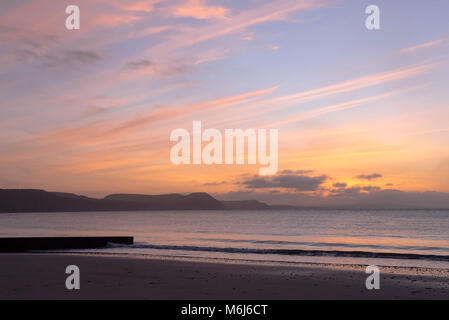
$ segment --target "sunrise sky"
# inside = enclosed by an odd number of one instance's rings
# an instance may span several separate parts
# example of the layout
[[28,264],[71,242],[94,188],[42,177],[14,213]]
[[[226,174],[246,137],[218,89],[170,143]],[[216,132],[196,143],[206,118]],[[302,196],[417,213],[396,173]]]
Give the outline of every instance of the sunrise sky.
[[[157,194],[162,193],[205,191],[226,199],[256,198],[273,202],[297,204],[306,199],[335,199],[399,190],[409,193],[429,191],[449,193],[449,2],[445,0],[414,1],[360,0],[247,0],[126,0],[19,0],[0,2],[0,188],[34,188],[72,192],[92,196],[103,196],[112,192]],[[192,120],[201,120],[204,128],[277,128],[279,132],[279,173],[273,177],[258,177],[259,165],[176,165],[170,163],[170,132],[177,128],[192,129]],[[72,4],[79,5],[81,12],[81,30],[68,31],[65,27],[65,7]],[[381,30],[371,31],[365,28],[365,8],[372,4],[380,6]]]

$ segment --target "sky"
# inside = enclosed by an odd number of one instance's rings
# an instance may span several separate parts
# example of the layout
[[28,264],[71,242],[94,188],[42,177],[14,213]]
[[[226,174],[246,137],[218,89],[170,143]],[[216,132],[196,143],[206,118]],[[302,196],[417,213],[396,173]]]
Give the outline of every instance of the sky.
[[[133,193],[156,194],[206,191],[222,199],[257,199],[275,203],[306,205],[337,203],[390,203],[396,201],[413,205],[438,203],[449,207],[449,26],[449,2],[445,0],[368,0],[245,0],[75,0],[71,1],[19,0],[0,2],[0,188],[34,188],[100,197],[110,193]],[[259,176],[260,165],[174,165],[170,160],[170,133],[179,127],[192,131],[193,120],[201,120],[203,128],[214,128],[221,131],[231,128],[276,128],[279,132],[279,170],[275,176]],[[66,30],[67,5],[78,5],[81,15],[80,30]],[[376,4],[380,10],[380,30],[367,30],[365,7]]]

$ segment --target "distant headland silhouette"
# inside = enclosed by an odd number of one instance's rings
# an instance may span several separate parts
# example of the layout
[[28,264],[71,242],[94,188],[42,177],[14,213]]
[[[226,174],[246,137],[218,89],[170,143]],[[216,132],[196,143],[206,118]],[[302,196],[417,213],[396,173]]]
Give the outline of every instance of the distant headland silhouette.
[[206,193],[191,193],[186,195],[178,194],[147,195],[139,194],[111,194],[102,199],[97,199],[70,193],[56,192],[50,192],[42,190],[30,189],[0,189],[0,212],[4,213],[29,212],[77,212],[100,211],[133,211],[156,210],[241,210],[270,209],[270,206],[262,202],[256,200],[234,201],[222,201],[218,200]]

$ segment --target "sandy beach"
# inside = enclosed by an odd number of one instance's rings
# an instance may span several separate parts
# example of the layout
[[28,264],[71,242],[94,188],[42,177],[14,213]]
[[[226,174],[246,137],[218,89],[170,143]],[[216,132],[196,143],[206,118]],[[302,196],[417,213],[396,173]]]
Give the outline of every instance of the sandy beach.
[[[366,275],[362,266],[342,267],[321,265],[297,264],[292,265],[215,261],[190,260],[156,257],[144,258],[134,257],[60,254],[0,254],[0,299],[206,299],[210,300],[221,299],[355,299],[449,299],[449,278],[448,271],[424,269],[381,269],[381,290],[366,290],[365,285]],[[68,265],[77,265],[81,272],[81,289],[70,291],[65,288],[65,270]]]

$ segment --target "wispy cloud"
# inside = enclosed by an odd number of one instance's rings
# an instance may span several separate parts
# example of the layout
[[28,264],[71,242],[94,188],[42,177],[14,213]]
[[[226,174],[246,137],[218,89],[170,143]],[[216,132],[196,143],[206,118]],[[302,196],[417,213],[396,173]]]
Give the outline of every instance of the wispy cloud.
[[165,53],[169,50],[177,50],[184,47],[191,46],[198,43],[207,41],[246,30],[252,26],[272,21],[285,20],[292,12],[311,10],[325,7],[334,2],[333,0],[281,0],[274,2],[270,2],[261,6],[242,11],[238,13],[231,15],[229,19],[221,19],[215,20],[211,23],[197,28],[192,28],[180,29],[178,33],[172,36],[166,41],[148,50],[145,54],[156,54]]
[[370,180],[372,180],[380,178],[384,177],[382,176],[384,175],[377,173],[373,173],[375,174],[363,174],[356,176],[357,179]]
[[62,64],[67,65],[67,64],[88,63],[97,61],[103,58],[97,53],[92,51],[74,50],[66,50],[59,54],[54,56],[47,55],[46,59],[47,59],[49,64]]
[[207,5],[204,0],[188,0],[182,4],[178,5],[173,8],[173,14],[178,17],[189,17],[197,19],[226,19],[229,11],[227,8],[220,6]]
[[430,70],[439,64],[434,63],[428,63],[424,64],[416,65],[406,67],[396,70],[389,71],[361,77],[316,89],[311,90],[284,96],[273,99],[268,103],[282,102],[291,100],[300,101],[308,101],[342,93],[346,93],[365,88],[375,86],[416,76]]
[[435,40],[423,43],[413,46],[401,49],[398,53],[403,54],[411,53],[414,52],[425,49],[439,46],[444,44],[448,42],[448,40],[446,39],[438,39],[440,40]]
[[325,107],[316,109],[309,111],[303,113],[298,116],[290,116],[288,119],[276,122],[269,125],[271,127],[277,127],[288,124],[308,120],[320,116],[335,112],[349,109],[357,107],[362,105],[368,103],[376,101],[387,98],[393,95],[396,92],[390,92],[388,93],[379,95],[366,98],[352,100],[337,104],[332,105]]
[[129,0],[125,1],[117,0],[98,0],[101,2],[112,5],[113,6],[125,11],[132,11],[148,13],[152,11],[155,4],[156,4],[162,1],[163,0]]
[[201,54],[196,58],[194,63],[197,65],[205,63],[217,61],[225,59],[227,55],[228,55],[230,50],[226,49],[215,49],[213,50],[209,50]]
[[134,70],[138,70],[144,68],[153,67],[154,65],[154,63],[147,59],[139,59],[141,60],[131,61],[125,64],[125,67]]
[[[97,123],[94,127],[90,124],[76,128],[66,129],[41,136],[38,140],[57,141],[63,140],[92,142],[92,137],[103,138],[106,136],[114,136],[149,125],[156,122],[166,122],[176,118],[184,117],[191,112],[203,110],[209,110],[223,108],[230,106],[234,106],[245,101],[249,98],[253,98],[271,93],[279,87],[273,87],[268,89],[253,91],[238,95],[223,98],[190,105],[182,107],[165,107],[124,121],[112,127],[110,122],[103,123]],[[90,139],[84,141],[87,137],[91,137]]]

